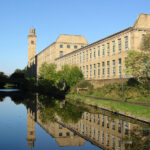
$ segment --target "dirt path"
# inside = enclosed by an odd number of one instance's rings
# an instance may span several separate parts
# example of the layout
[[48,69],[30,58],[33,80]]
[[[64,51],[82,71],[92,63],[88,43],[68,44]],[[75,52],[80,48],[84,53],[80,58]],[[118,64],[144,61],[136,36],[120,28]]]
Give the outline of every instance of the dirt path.
[[86,97],[93,98],[99,100],[103,100],[116,102],[121,103],[126,103],[135,104],[143,106],[150,106],[150,103],[144,102],[137,102],[129,101],[119,100],[115,99],[117,100],[112,99],[99,97],[93,96],[83,96]]

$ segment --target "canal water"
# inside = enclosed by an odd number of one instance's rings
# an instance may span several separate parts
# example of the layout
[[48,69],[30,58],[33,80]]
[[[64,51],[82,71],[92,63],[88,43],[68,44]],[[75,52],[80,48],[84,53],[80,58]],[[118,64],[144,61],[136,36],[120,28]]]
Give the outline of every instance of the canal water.
[[1,91],[0,94],[0,150],[27,150],[31,149],[36,150],[95,150],[103,149],[106,150],[150,150],[150,124],[143,122],[137,121],[132,118],[128,118],[123,116],[117,115],[107,111],[92,107],[83,105],[77,102],[73,102],[70,100],[61,101],[54,99],[49,98],[45,96],[36,94],[34,95],[29,95],[22,93],[18,91],[9,92]]

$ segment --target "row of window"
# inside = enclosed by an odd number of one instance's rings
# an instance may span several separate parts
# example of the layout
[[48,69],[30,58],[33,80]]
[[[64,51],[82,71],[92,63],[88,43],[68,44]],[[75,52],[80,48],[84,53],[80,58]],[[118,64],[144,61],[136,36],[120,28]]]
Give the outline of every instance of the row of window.
[[[98,46],[96,51],[96,48],[90,49],[88,53],[88,50],[81,52],[80,53],[80,62],[85,61],[85,58],[87,62],[89,58],[90,59],[95,58],[97,57],[99,58],[101,57],[105,57],[105,45],[104,43],[101,47],[99,46]],[[116,52],[116,42],[114,41],[112,41],[112,54],[114,55]],[[128,50],[129,47],[128,44],[129,46],[128,41],[128,37],[127,35],[124,39],[126,40],[124,40],[125,44],[124,43],[125,47],[125,50]],[[122,49],[122,44],[121,39],[118,39],[118,52],[121,53]],[[107,56],[110,56],[110,43],[107,43],[106,49],[107,51]],[[77,56],[79,55],[78,53]]]
[[[106,133],[103,131],[97,130],[94,128],[90,126],[89,129],[86,125],[84,128],[84,124],[82,128],[81,126],[81,122],[80,125],[80,131],[77,127],[77,132],[78,130],[81,134],[85,134],[86,136],[90,136],[89,137],[94,139],[95,140],[97,141],[95,142],[101,142],[103,144],[107,144],[105,145],[110,146],[110,137],[112,137],[112,143],[111,145],[114,150],[116,146],[116,141],[117,141],[115,136],[108,134],[110,133]],[[121,150],[121,140],[122,139],[118,138],[118,149]]]
[[[97,48],[97,56],[96,53],[96,48],[93,49],[93,58],[96,58],[96,55],[99,59],[100,58],[102,53],[102,57],[105,57],[105,47],[104,43],[101,47],[101,49],[99,45]],[[85,57],[85,53],[84,55],[85,52],[84,52],[80,53],[80,61],[81,63],[83,59],[84,62],[85,58],[86,57],[86,59],[88,62],[88,58],[92,59],[92,49],[90,49],[90,56],[88,56],[88,50],[86,51],[86,55]],[[114,40],[112,43],[112,54],[114,55],[116,52],[116,45]],[[122,49],[121,43],[121,39],[118,39],[118,52],[121,53]],[[128,37],[129,36],[125,37],[125,50],[128,50]],[[107,56],[110,56],[110,43],[107,43]]]
[[[107,73],[107,77],[109,77],[111,75],[110,68],[110,61],[106,61],[108,62],[105,62],[94,64],[83,66],[79,68],[81,69],[83,73],[86,78],[89,78],[89,70],[90,72],[90,78],[95,77],[93,78],[99,77],[97,78],[104,77]],[[122,59],[120,59],[122,58],[118,59],[118,75],[121,75],[122,73]],[[112,60],[112,75],[115,76],[116,76],[116,60]]]
[[[97,122],[96,122],[96,118],[94,114],[93,118],[93,122],[97,123],[99,126],[101,122],[102,127],[103,126],[104,127],[105,126],[105,122],[104,115],[101,117],[100,117],[99,113],[97,117]],[[121,133],[122,129],[122,122],[123,124],[122,120],[119,120],[118,125],[118,132]],[[125,122],[125,127],[124,125],[125,129],[125,134],[128,134],[129,125],[128,122]],[[115,130],[116,126],[116,121],[115,120],[111,120],[112,130]],[[108,128],[110,128],[110,120],[108,116],[107,115],[106,126]],[[85,119],[88,120],[88,118],[91,123],[92,118],[90,113],[89,118],[88,117],[88,113],[86,113],[86,118]],[[84,114],[82,118],[84,119],[84,118]],[[100,118],[102,118],[101,121],[100,120]]]
[[[70,132],[66,132],[66,136],[70,136]],[[63,136],[63,133],[61,132],[60,131],[59,136]],[[64,134],[64,136],[65,136],[65,135]]]
[[[77,49],[79,47],[76,45],[74,45],[74,49]],[[67,48],[71,48],[71,44],[70,46],[68,43]],[[61,44],[60,47],[61,48],[63,48],[65,46]],[[83,47],[82,45],[81,47]]]

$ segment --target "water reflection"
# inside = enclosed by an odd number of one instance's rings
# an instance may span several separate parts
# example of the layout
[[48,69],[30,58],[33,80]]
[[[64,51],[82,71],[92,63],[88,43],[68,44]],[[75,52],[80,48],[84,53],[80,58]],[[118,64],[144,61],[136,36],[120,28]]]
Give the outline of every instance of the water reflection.
[[[37,95],[36,98],[37,102],[36,103],[36,107],[28,107],[28,134],[27,138],[30,147],[34,145],[35,137],[35,124],[34,120],[49,134],[54,137],[57,142],[60,146],[77,146],[84,145],[86,139],[93,144],[103,149],[114,150],[131,150],[129,149],[135,150],[142,149],[148,150],[150,146],[150,141],[149,126],[148,124],[139,122],[132,119],[120,116],[117,116],[106,111],[101,111],[103,110],[96,109],[78,104],[69,103],[68,101],[59,102],[55,100],[49,100],[49,105],[44,104],[42,98],[40,102],[40,96]],[[143,135],[144,129],[147,134]]]
[[[42,95],[28,95],[21,93],[15,94],[17,93],[6,94],[0,96],[0,100],[2,101],[4,97],[8,94],[15,103],[16,105],[21,103],[25,105],[27,109],[27,134],[26,138],[29,148],[34,148],[36,142],[36,130],[35,125],[36,123],[42,127],[48,134],[54,138],[60,147],[74,146],[76,150],[76,146],[80,146],[84,147],[86,142],[87,141],[100,148],[106,150],[150,150],[150,124],[142,122],[129,118],[111,113],[107,111],[92,107],[83,105],[77,102],[73,102],[68,100],[60,101],[54,99],[50,99]],[[91,149],[97,149],[96,147]]]

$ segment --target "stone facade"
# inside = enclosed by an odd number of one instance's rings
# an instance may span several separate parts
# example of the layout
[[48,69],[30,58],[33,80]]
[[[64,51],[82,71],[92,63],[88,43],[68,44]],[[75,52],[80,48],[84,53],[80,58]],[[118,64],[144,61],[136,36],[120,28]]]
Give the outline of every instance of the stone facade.
[[[59,71],[64,64],[73,65],[77,65],[82,71],[86,80],[98,80],[113,79],[126,78],[130,78],[131,76],[126,75],[124,72],[125,65],[125,61],[127,54],[129,50],[140,50],[140,46],[142,42],[144,35],[150,31],[150,15],[146,14],[140,14],[133,26],[128,28],[109,36],[92,43],[88,45],[86,39],[82,36],[64,35],[60,35],[56,41],[46,48],[41,52],[35,56],[35,54],[31,47],[32,43],[30,35],[29,36],[29,49],[28,64],[36,63],[36,70],[33,66],[33,68],[38,75],[39,71],[39,68],[43,62],[51,63],[56,63]],[[34,36],[35,42],[36,40],[36,36]]]

